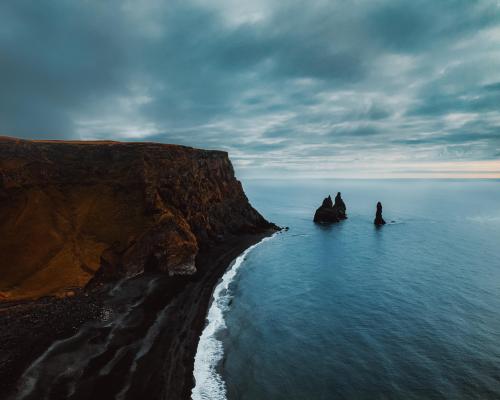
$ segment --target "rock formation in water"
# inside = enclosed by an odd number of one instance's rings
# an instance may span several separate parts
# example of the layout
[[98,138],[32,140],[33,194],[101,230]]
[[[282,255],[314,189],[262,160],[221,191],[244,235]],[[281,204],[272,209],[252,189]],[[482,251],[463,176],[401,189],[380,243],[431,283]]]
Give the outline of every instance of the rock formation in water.
[[147,143],[35,141],[0,137],[0,253],[2,257],[0,268],[0,299],[34,298],[50,294],[63,295],[72,289],[84,287],[98,272],[102,275],[123,276],[136,274],[148,268],[164,271],[171,275],[195,273],[195,258],[199,249],[245,233],[257,233],[277,227],[268,222],[250,205],[239,181],[235,178],[233,168],[226,152],[200,150],[182,146]]
[[386,224],[386,223],[382,216],[382,206],[381,202],[378,202],[376,208],[376,214],[374,222],[374,224],[378,226]]
[[341,199],[341,194],[342,193],[338,192],[335,198],[335,200],[334,207],[337,208],[339,215],[339,219],[345,219],[347,218],[346,213],[346,206],[342,198]]
[[330,195],[324,199],[322,205],[316,210],[313,221],[317,223],[334,223],[347,218],[346,213],[346,207],[344,202],[341,197],[341,193],[339,191],[335,198],[335,203],[333,203]]

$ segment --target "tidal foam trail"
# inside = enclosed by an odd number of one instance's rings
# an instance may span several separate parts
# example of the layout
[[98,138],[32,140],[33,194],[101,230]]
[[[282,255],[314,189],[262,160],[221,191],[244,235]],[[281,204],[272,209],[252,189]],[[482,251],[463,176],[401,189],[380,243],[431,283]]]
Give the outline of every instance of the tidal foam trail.
[[234,260],[217,285],[214,290],[211,304],[208,311],[207,318],[207,322],[205,328],[201,334],[195,358],[193,375],[195,379],[195,386],[192,390],[192,400],[226,400],[226,388],[224,380],[217,370],[218,363],[223,359],[224,350],[222,342],[218,339],[217,334],[221,331],[226,328],[224,315],[228,308],[231,297],[229,286],[234,279],[238,271],[249,252],[265,241],[272,237],[268,237],[247,249],[239,256]]

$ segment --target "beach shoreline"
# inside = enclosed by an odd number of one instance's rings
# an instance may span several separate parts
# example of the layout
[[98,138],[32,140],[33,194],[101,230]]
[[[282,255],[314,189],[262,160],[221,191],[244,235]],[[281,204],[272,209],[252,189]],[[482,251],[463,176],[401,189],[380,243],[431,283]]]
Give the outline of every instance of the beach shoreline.
[[[67,298],[45,298],[35,301],[0,304],[0,323],[3,328],[0,334],[0,396],[16,398],[23,376],[34,361],[41,358],[41,369],[44,362],[52,362],[50,354],[46,355],[46,350],[52,343],[70,338],[90,324],[94,332],[105,327],[113,326],[113,322],[106,321],[106,313],[118,314],[121,307],[140,316],[140,323],[133,326],[117,326],[113,330],[113,343],[122,343],[105,349],[102,356],[91,358],[85,367],[85,381],[73,382],[78,398],[91,398],[99,395],[111,398],[122,392],[122,399],[148,398],[153,399],[189,399],[194,385],[193,366],[200,336],[205,326],[205,321],[214,288],[233,260],[251,246],[276,232],[274,228],[255,234],[236,236],[214,246],[201,249],[196,259],[197,273],[192,276],[177,276],[171,277],[158,273],[146,273],[127,282],[118,297],[110,294],[110,288],[82,292]],[[64,383],[54,381],[54,387],[35,387],[29,396],[50,395],[51,399],[68,398]],[[121,349],[128,355],[104,376],[100,374]],[[146,352],[131,345],[135,339],[138,344],[150,337],[153,328],[158,330],[149,344]],[[157,283],[152,293],[145,294],[147,285],[156,279]]]

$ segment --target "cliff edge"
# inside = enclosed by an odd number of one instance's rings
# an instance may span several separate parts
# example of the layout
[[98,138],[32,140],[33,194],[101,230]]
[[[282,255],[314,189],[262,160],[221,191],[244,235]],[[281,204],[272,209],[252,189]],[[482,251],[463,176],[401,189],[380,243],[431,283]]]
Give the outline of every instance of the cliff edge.
[[0,299],[9,300],[71,294],[74,289],[85,287],[96,275],[103,278],[138,274],[146,269],[163,271],[171,275],[192,274],[196,271],[195,258],[200,249],[245,233],[257,233],[277,227],[264,219],[249,203],[240,182],[236,179],[227,152],[200,150],[182,146],[152,143],[45,141],[29,141],[0,136],[0,272]]

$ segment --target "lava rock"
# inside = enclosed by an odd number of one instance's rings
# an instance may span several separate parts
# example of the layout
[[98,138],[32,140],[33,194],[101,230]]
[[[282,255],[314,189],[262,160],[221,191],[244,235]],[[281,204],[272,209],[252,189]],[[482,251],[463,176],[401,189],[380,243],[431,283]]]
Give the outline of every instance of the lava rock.
[[338,192],[335,198],[335,203],[333,203],[330,195],[324,199],[321,206],[316,210],[313,221],[316,223],[334,223],[347,218],[346,213],[346,206],[340,194],[342,193]]
[[378,202],[376,208],[377,208],[374,223],[375,225],[380,226],[386,224],[386,223],[382,216],[382,206],[381,202]]
[[335,198],[334,208],[338,209],[339,219],[347,219],[346,212],[346,206],[342,198],[341,199],[341,194],[342,193],[338,192]]

